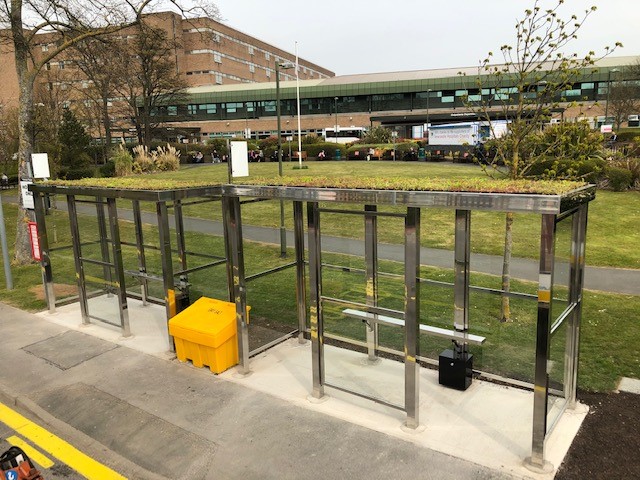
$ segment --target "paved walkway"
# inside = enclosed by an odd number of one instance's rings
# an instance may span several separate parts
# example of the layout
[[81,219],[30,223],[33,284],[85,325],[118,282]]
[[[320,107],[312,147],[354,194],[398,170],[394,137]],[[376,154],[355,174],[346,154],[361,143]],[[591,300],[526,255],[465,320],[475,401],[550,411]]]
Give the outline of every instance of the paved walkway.
[[36,316],[0,303],[0,330],[3,346],[0,352],[0,402],[36,413],[45,424],[55,425],[58,433],[86,452],[92,452],[110,467],[131,479],[150,479],[193,480],[198,479],[287,480],[355,479],[460,480],[511,479],[511,475],[435,451],[395,437],[314,411],[213,375],[208,371],[153,356],[52,323]]

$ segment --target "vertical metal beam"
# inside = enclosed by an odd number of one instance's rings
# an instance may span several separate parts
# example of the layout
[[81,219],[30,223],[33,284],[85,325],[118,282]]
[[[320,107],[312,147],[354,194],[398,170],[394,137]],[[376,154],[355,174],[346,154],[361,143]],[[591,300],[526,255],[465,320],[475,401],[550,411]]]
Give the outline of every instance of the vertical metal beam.
[[550,344],[551,306],[553,286],[553,275],[556,225],[554,215],[548,214],[542,215],[541,228],[538,300],[534,389],[533,422],[532,429],[532,455],[526,459],[525,464],[530,469],[541,471],[547,471],[553,468],[544,458],[544,450],[547,430],[548,398],[548,365],[550,350]]
[[[144,237],[141,214],[140,201],[138,200],[133,200],[132,202],[134,226],[135,230],[138,261],[138,272],[142,274],[147,274],[146,259],[144,245]],[[147,301],[149,294],[148,280],[145,278],[140,278],[143,307],[147,305]]]
[[236,319],[238,339],[239,368],[239,373],[245,375],[250,373],[249,362],[249,337],[247,315],[247,310],[245,276],[242,233],[241,208],[239,197],[228,197],[228,211],[230,248],[232,256],[233,282],[234,300],[236,308]]
[[569,321],[568,333],[570,346],[569,351],[569,366],[565,366],[569,372],[566,383],[567,389],[567,398],[570,408],[575,408],[577,400],[577,391],[579,356],[580,330],[582,306],[582,294],[584,279],[586,235],[587,228],[588,204],[583,204],[573,216],[572,232],[571,271],[569,294],[569,301],[576,304]]
[[405,304],[404,308],[405,328],[405,395],[406,427],[416,429],[419,425],[419,365],[416,360],[420,354],[420,337],[419,333],[420,313],[420,283],[418,279],[420,275],[420,209],[415,207],[408,207],[405,222]]
[[312,351],[313,398],[322,398],[324,394],[325,371],[324,367],[324,333],[322,303],[321,299],[322,291],[321,256],[321,239],[319,206],[317,202],[307,202],[309,265],[310,315],[310,332]]
[[107,198],[107,202],[109,217],[110,236],[115,280],[112,284],[115,288],[115,292],[118,298],[119,313],[122,333],[123,337],[129,337],[131,334],[126,293],[126,289],[120,237],[118,219],[117,206],[115,198]]
[[[364,219],[365,227],[365,264],[366,286],[366,305],[374,307],[378,306],[378,277],[377,230],[377,215],[368,215],[365,213]],[[368,359],[371,363],[377,360],[378,334],[378,322],[368,322],[366,325],[366,338]],[[377,212],[377,205],[365,205],[365,212],[373,212]]]
[[37,224],[38,234],[38,239],[41,252],[41,258],[40,262],[45,296],[49,313],[55,313],[55,292],[53,286],[53,280],[51,260],[49,252],[49,245],[46,225],[45,208],[45,195],[40,192],[34,192],[34,198],[35,216]]
[[469,276],[470,254],[470,236],[471,212],[467,210],[456,210],[455,219],[455,236],[454,259],[455,266],[454,291],[454,327],[456,331],[466,332],[469,327]]
[[234,293],[233,272],[233,268],[231,244],[231,231],[230,233],[231,216],[230,212],[231,208],[231,204],[229,201],[229,197],[224,196],[221,201],[222,206],[223,222],[224,239],[226,263],[227,282],[228,292],[228,298],[230,302],[235,302]]
[[307,328],[306,314],[307,308],[305,274],[305,258],[303,205],[301,201],[293,201],[294,230],[294,240],[296,268],[296,298],[298,322],[298,335],[299,343],[305,343],[306,341],[304,336]]
[[[186,244],[185,237],[182,203],[180,200],[174,200],[174,215],[176,239],[176,245],[181,266],[181,270],[185,271],[188,267],[187,262]],[[188,297],[189,293],[188,284],[188,274],[181,274],[179,278],[179,293],[181,298]],[[179,305],[183,305],[182,300]],[[181,308],[177,307],[179,311]]]
[[83,324],[88,325],[90,321],[88,314],[88,310],[84,266],[82,262],[81,246],[76,205],[75,200],[75,196],[71,195],[67,195],[67,209],[69,217],[70,229],[76,272],[76,276],[78,285],[79,301]]
[[[159,247],[161,259],[165,304],[167,323],[176,313],[176,304],[171,245],[168,211],[166,202],[156,202],[159,243]],[[171,335],[167,333],[168,337],[170,350],[175,352],[175,347]]]
[[109,252],[108,237],[108,233],[104,208],[104,199],[99,196],[95,198],[96,204],[96,214],[98,226],[98,231],[102,260],[105,264],[103,267],[103,274],[109,297],[113,292],[113,286],[111,269],[107,264],[111,263]]

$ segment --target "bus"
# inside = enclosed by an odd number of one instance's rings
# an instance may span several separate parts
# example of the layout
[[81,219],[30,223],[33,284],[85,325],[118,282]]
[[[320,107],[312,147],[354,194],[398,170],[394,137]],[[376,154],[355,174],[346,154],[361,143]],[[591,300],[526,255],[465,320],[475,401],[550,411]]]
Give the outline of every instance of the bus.
[[326,142],[334,142],[344,144],[354,142],[360,140],[366,132],[366,128],[362,127],[342,127],[338,126],[337,135],[335,127],[325,128],[322,131],[322,135]]

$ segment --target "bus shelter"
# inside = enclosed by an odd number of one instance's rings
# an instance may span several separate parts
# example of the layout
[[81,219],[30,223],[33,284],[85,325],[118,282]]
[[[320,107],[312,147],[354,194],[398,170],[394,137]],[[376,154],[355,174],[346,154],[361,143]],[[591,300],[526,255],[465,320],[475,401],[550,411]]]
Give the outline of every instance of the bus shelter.
[[[135,202],[146,200],[155,202],[160,240],[165,252],[162,263],[167,319],[175,314],[175,289],[189,272],[185,262],[177,273],[171,265],[167,204],[171,203],[176,211],[177,253],[185,251],[178,219],[181,203],[194,197],[204,201],[221,200],[226,254],[224,259],[215,259],[208,267],[220,261],[226,264],[229,299],[236,304],[240,373],[250,372],[249,333],[247,311],[247,280],[243,252],[242,213],[247,202],[270,200],[290,202],[293,210],[295,260],[286,266],[296,267],[295,284],[299,338],[309,337],[312,348],[312,396],[322,398],[326,388],[335,388],[368,398],[360,392],[346,389],[327,381],[324,349],[329,336],[325,336],[325,312],[329,305],[341,305],[344,317],[362,321],[366,340],[362,343],[372,363],[381,352],[400,355],[404,362],[404,403],[392,404],[378,398],[369,399],[406,412],[406,427],[416,429],[419,425],[419,363],[433,363],[433,359],[422,357],[420,349],[422,335],[443,338],[452,342],[456,356],[465,359],[473,345],[483,345],[487,338],[472,331],[469,318],[471,292],[525,299],[535,303],[536,313],[533,367],[533,383],[486,373],[487,377],[533,390],[533,412],[531,454],[525,461],[531,469],[543,471],[550,467],[545,460],[545,441],[566,409],[576,405],[579,342],[588,204],[595,196],[595,187],[587,186],[557,194],[384,190],[306,185],[301,181],[299,185],[255,184],[158,191],[119,190],[37,184],[30,187],[34,194],[42,257],[43,278],[50,309],[54,304],[51,292],[51,270],[44,216],[44,194],[66,194],[74,247],[83,321],[91,319],[83,303],[83,261],[80,237],[74,230],[77,196],[89,196],[99,209],[107,205],[109,224],[102,233],[108,232],[113,260],[92,261],[114,272],[109,284],[115,288],[122,314],[120,323],[125,335],[127,331],[126,302],[123,273],[118,260],[120,240],[117,227],[116,197]],[[477,211],[527,213],[540,218],[537,295],[470,285],[472,213]],[[430,325],[421,309],[421,287],[434,281],[421,277],[421,233],[430,218],[422,213],[435,208],[450,211],[455,228],[453,282],[437,282],[453,291],[453,311],[450,328]],[[335,266],[323,261],[321,217],[328,214],[363,218],[365,295],[360,302],[323,294],[323,272]],[[391,308],[381,305],[378,248],[378,220],[383,217],[393,217],[404,223],[403,273],[398,276],[403,284],[402,308]],[[379,328],[394,328],[403,332],[402,350],[384,349],[379,342]],[[565,231],[569,251],[565,261],[556,261],[556,244],[559,230]],[[555,358],[561,357],[561,381],[550,383],[550,370]],[[556,279],[565,279],[566,296],[558,299],[554,294]],[[307,249],[304,240],[304,214],[306,204]],[[140,271],[143,282],[149,280],[143,273],[144,261],[140,260]],[[141,238],[135,241],[139,249],[144,246]]]

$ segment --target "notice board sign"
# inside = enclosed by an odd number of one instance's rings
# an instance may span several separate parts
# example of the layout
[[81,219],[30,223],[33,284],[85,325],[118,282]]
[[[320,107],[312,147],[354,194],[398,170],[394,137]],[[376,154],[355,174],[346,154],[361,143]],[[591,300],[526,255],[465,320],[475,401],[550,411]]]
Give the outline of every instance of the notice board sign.
[[37,224],[34,222],[28,222],[28,228],[31,247],[32,258],[37,261],[41,261],[41,255],[38,234]]
[[232,177],[244,177],[249,176],[248,155],[247,142],[243,141],[231,141],[231,167]]
[[34,182],[28,181],[20,181],[21,194],[22,198],[23,207],[26,209],[33,209],[35,208],[34,204],[34,200],[33,193],[28,190],[28,186]]

